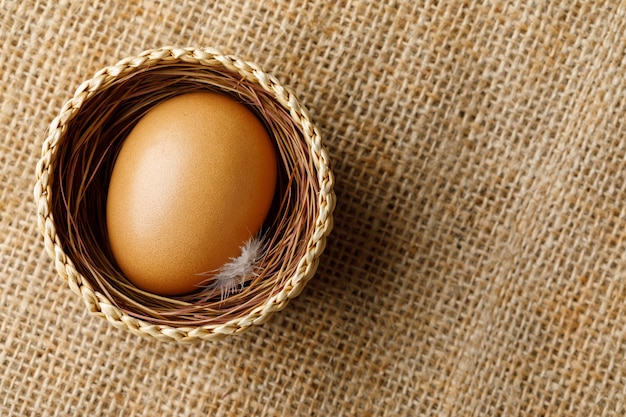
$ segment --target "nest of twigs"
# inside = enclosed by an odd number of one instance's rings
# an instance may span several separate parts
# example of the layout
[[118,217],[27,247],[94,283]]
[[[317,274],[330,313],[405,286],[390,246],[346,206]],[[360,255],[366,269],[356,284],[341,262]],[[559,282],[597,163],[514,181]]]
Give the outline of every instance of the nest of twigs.
[[[190,48],[163,48],[148,51],[103,69],[81,85],[51,124],[37,169],[36,197],[39,225],[48,253],[53,257],[59,274],[67,280],[72,290],[83,297],[90,311],[103,316],[118,327],[165,340],[188,341],[219,338],[264,322],[272,313],[284,308],[288,300],[298,295],[314,273],[328,234],[332,227],[332,213],[335,202],[329,158],[318,131],[293,93],[256,65],[214,50]],[[240,289],[226,298],[210,286],[182,296],[162,296],[142,291],[129,282],[115,262],[108,243],[106,227],[106,199],[109,181],[115,160],[123,141],[141,117],[158,103],[178,95],[198,91],[209,91],[225,94],[248,106],[263,123],[274,141],[279,161],[277,193],[264,229],[266,249],[262,259],[258,261],[259,272]]]

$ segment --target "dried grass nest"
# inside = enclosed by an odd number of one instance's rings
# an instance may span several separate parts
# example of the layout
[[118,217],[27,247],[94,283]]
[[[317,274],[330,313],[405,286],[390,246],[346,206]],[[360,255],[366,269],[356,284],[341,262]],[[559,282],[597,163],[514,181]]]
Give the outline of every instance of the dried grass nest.
[[[284,308],[289,300],[298,295],[315,272],[328,235],[332,228],[332,213],[335,205],[334,182],[328,153],[308,113],[292,92],[255,64],[206,48],[176,48],[167,47],[147,51],[101,70],[81,85],[52,122],[42,147],[42,156],[36,168],[37,179],[34,191],[38,214],[38,226],[44,238],[45,249],[54,260],[57,271],[68,283],[72,291],[82,296],[89,311],[102,316],[117,327],[162,340],[185,342],[206,339],[218,339],[265,322],[271,314]],[[175,297],[159,296],[141,291],[128,282],[113,260],[106,236],[106,193],[111,172],[118,151],[127,134],[146,112],[161,101],[180,94],[195,91],[214,91],[229,95],[248,106],[264,124],[276,144],[279,157],[279,175],[277,193],[265,233],[268,248],[260,262],[261,272],[239,291],[224,300],[211,289]]]

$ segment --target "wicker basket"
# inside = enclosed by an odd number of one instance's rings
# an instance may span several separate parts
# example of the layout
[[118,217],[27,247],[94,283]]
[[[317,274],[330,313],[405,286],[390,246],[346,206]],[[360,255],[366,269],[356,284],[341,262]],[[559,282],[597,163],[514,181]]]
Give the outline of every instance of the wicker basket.
[[[212,49],[168,47],[147,51],[101,70],[81,85],[52,122],[42,148],[42,156],[36,168],[37,179],[34,191],[38,214],[38,226],[43,236],[46,250],[54,260],[57,271],[68,283],[71,290],[82,297],[89,311],[105,318],[117,327],[127,329],[134,333],[167,341],[189,342],[198,340],[215,339],[240,332],[264,322],[275,312],[284,308],[289,300],[298,295],[315,272],[328,234],[332,228],[332,213],[335,205],[334,182],[328,153],[322,143],[319,131],[312,123],[306,110],[298,101],[293,93],[256,65]],[[106,240],[99,229],[106,199],[106,170],[100,167],[114,163],[114,148],[133,125],[119,127],[114,122],[123,119],[126,98],[111,98],[131,85],[140,93],[128,95],[137,103],[139,99],[153,104],[169,97],[160,89],[148,88],[139,80],[148,80],[151,86],[162,81],[173,94],[178,91],[216,90],[245,99],[246,93],[261,97],[255,112],[271,133],[273,124],[265,120],[268,105],[282,118],[288,128],[273,136],[274,140],[303,150],[297,157],[281,157],[284,187],[277,191],[301,197],[303,202],[290,197],[291,203],[277,212],[290,227],[276,234],[272,244],[276,247],[275,253],[285,257],[277,267],[263,277],[262,290],[251,289],[231,303],[160,297],[152,297],[118,288],[117,279],[110,279],[110,258]],[[67,181],[73,186],[84,178],[101,178],[100,182],[88,189],[92,199],[76,210],[75,218],[67,219],[67,190],[60,186],[68,158],[79,158],[84,149],[103,154],[102,161],[95,165],[79,161],[76,182]],[[84,125],[94,126],[97,117],[103,129],[85,136]],[[201,319],[192,320],[177,313],[191,309],[190,304]],[[301,165],[306,176],[289,175]],[[83,241],[92,241],[91,249],[80,249]],[[302,225],[293,237],[294,225]],[[299,215],[299,224],[290,219]],[[115,110],[107,107],[115,101]],[[151,310],[160,312],[152,317]]]

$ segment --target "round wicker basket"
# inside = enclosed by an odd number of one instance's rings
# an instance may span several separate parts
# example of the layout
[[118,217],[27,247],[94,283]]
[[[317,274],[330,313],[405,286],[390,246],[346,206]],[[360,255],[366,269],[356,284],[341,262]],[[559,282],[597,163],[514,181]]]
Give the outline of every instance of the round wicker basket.
[[[89,311],[105,318],[114,325],[137,334],[167,341],[187,342],[221,338],[263,323],[275,312],[284,308],[290,299],[298,295],[315,272],[328,235],[332,228],[332,213],[335,207],[334,182],[329,156],[318,130],[311,121],[308,113],[289,89],[256,65],[213,49],[165,47],[146,51],[102,69],[81,85],[52,122],[42,147],[42,156],[37,166],[34,193],[37,206],[39,229],[43,236],[46,251],[53,258],[59,275],[66,279],[71,290],[82,297]],[[198,294],[181,297],[166,297],[147,294],[135,288],[128,282],[112,260],[103,222],[110,171],[121,143],[141,115],[161,101],[178,94],[201,90],[217,91],[232,96],[250,107],[266,126],[280,151],[279,184],[269,241],[268,259],[260,262],[265,272],[230,299],[215,299],[214,294]]]

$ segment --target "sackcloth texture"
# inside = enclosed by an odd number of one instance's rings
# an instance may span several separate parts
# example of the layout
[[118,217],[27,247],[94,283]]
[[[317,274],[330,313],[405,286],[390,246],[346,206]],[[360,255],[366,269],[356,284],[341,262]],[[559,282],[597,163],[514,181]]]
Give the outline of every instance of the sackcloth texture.
[[[299,1],[34,1],[0,0],[0,416],[202,416],[619,416],[626,411],[626,2],[548,1]],[[321,131],[332,158],[337,198],[334,228],[316,274],[302,293],[267,323],[221,341],[183,345],[143,339],[90,314],[55,271],[38,231],[33,191],[35,168],[47,126],[85,78],[125,57],[164,45],[213,47],[254,62],[294,89]]]

